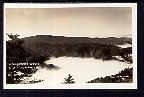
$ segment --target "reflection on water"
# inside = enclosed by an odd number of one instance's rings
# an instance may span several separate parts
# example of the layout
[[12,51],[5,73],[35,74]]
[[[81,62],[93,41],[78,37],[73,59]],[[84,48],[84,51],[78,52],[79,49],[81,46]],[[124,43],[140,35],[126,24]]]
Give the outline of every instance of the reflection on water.
[[52,86],[57,85],[62,84],[62,83],[66,77],[70,74],[72,75],[75,81],[75,84],[77,84],[85,83],[89,80],[99,77],[102,77],[112,75],[117,73],[125,68],[130,67],[132,67],[132,64],[128,64],[123,62],[116,61],[118,60],[104,61],[92,58],[80,58],[64,57],[61,57],[57,58],[52,58],[49,60],[45,61],[46,64],[51,64],[60,69],[52,69],[42,68],[40,69],[30,77],[26,81],[32,80],[36,82],[41,82],[36,84],[41,84],[54,85]]

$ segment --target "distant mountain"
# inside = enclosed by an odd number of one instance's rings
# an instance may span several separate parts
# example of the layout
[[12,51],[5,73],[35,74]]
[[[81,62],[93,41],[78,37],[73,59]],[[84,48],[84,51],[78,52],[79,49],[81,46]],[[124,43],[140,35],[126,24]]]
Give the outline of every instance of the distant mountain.
[[66,43],[70,44],[81,43],[93,43],[108,44],[119,45],[126,44],[128,42],[132,42],[132,38],[122,37],[118,38],[114,37],[101,38],[97,38],[81,37],[68,37],[60,36],[44,35],[35,35],[37,36],[26,37],[21,39],[25,40],[26,45],[28,42],[28,44],[31,43],[48,43],[53,44],[57,43],[62,44]]
[[119,35],[119,37],[123,37],[132,38],[132,34],[128,34],[124,35]]

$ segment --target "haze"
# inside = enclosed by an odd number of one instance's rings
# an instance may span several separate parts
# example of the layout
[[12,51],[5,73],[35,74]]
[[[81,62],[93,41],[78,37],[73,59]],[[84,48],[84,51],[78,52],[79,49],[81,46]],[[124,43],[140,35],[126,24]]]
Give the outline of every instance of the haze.
[[38,35],[50,35],[58,36],[85,37],[116,37],[127,36],[132,34],[132,9],[129,7],[108,7],[110,8],[104,7],[94,7],[92,8],[6,8],[5,12],[6,26],[6,32],[9,33],[18,34],[22,37],[26,37]]

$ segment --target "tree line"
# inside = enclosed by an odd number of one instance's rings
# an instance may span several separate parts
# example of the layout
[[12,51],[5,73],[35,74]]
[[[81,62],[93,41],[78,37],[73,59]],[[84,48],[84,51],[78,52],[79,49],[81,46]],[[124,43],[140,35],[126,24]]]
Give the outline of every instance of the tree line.
[[[87,57],[91,57],[97,59],[108,60],[112,60],[116,59],[112,56],[122,56],[124,59],[129,61],[129,54],[133,53],[132,52],[132,48],[127,48],[123,49],[111,44],[90,43],[72,43],[74,44],[68,43],[62,43],[64,44],[56,43],[35,43],[25,44],[25,41],[21,39],[18,38],[19,35],[17,35],[7,34],[11,40],[7,41],[6,42],[6,66],[6,73],[7,83],[18,83],[19,81],[20,80],[14,81],[14,77],[15,71],[19,71],[25,74],[26,75],[30,73],[33,73],[37,71],[37,69],[29,68],[24,69],[20,68],[15,67],[17,66],[12,66],[10,67],[15,69],[9,69],[9,63],[25,63],[25,62],[29,63],[33,62],[34,63],[40,63],[42,66],[44,63],[44,61],[49,60],[51,56],[52,57],[60,57],[64,56],[71,57],[80,57],[82,58]],[[24,76],[24,75],[22,76],[17,76],[17,79],[19,79]],[[131,60],[130,61],[131,63]]]

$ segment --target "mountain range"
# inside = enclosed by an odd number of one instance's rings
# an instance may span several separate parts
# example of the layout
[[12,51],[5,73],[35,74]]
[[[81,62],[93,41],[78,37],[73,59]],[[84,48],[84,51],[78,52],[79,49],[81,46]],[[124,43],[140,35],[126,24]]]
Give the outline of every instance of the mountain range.
[[126,44],[128,42],[132,42],[132,38],[124,37],[117,38],[115,37],[99,38],[95,38],[83,37],[70,37],[60,36],[44,35],[35,35],[37,36],[33,36],[22,38],[25,42],[26,44],[29,43],[27,44],[32,43],[48,43],[53,44],[57,43],[62,44],[67,43],[65,44],[69,43],[67,44],[83,43],[95,43],[106,44],[121,45]]

